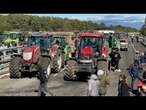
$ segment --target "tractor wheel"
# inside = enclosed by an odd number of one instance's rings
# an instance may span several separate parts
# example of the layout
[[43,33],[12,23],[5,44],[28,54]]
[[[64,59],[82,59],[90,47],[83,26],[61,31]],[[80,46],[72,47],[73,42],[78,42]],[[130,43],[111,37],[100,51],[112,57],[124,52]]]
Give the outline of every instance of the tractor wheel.
[[53,68],[53,72],[57,73],[60,72],[60,71],[62,67],[62,60],[63,60],[61,55],[60,55],[54,58],[54,64],[52,70]]
[[64,74],[64,80],[68,81],[77,80],[75,79],[77,78],[75,74],[77,71],[77,67],[76,69],[77,65],[77,62],[73,60],[69,60],[68,62],[67,60],[67,64]]
[[10,66],[9,70],[10,74],[10,78],[21,78],[21,74],[20,69],[22,64],[19,57],[14,57],[16,58],[12,58],[11,62],[10,60],[10,64],[9,68]]
[[51,71],[50,58],[46,57],[40,57],[38,65],[39,64],[43,70],[47,70],[47,74],[49,78],[49,75],[50,77]]

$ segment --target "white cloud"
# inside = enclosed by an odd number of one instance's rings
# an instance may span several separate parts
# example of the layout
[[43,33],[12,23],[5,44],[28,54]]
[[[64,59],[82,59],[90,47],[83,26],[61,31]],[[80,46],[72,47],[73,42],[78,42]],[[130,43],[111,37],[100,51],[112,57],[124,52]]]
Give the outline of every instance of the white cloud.
[[112,20],[116,21],[129,22],[143,22],[145,18],[146,15],[144,13],[143,15],[139,14],[112,14],[108,15],[105,15],[103,20]]

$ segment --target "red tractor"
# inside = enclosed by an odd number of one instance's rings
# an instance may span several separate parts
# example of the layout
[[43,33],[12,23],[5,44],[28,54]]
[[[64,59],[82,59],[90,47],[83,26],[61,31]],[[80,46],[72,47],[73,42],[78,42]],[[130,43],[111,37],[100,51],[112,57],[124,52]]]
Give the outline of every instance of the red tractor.
[[[74,57],[68,61],[67,62],[67,67],[70,72],[65,72],[64,79],[66,80],[70,80],[77,79],[75,78],[79,76],[83,77],[82,76],[86,78],[85,76],[90,76],[92,74],[97,72],[97,70],[104,70],[106,74],[108,71],[108,47],[107,49],[104,45],[104,36],[103,34],[87,33],[80,33],[78,37],[79,39],[78,47],[77,45],[76,47]],[[79,72],[80,74],[80,75],[78,74]],[[86,73],[88,74],[85,74]]]
[[50,75],[51,71],[51,70],[55,70],[55,72],[59,72],[61,70],[62,64],[61,66],[62,62],[61,55],[62,55],[60,50],[61,50],[57,44],[53,44],[53,36],[45,32],[33,32],[35,33],[31,33],[27,40],[28,46],[23,49],[21,55],[14,55],[10,63],[10,78],[16,78],[27,77],[31,77],[37,74],[38,69],[38,65],[41,65],[42,68],[46,70],[48,75]]

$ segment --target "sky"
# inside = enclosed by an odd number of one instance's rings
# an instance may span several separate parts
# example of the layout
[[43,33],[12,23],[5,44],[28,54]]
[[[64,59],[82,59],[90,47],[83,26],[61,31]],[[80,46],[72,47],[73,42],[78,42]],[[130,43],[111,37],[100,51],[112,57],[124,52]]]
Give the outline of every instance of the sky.
[[[89,20],[99,23],[103,22],[107,25],[109,26],[110,25],[120,25],[133,27],[139,29],[141,28],[144,22],[144,20],[146,16],[146,14],[36,14],[34,15],[43,16],[51,16],[65,18],[74,19],[85,20]],[[33,15],[32,13],[31,15]]]
[[107,25],[121,25],[133,27],[139,29],[141,28],[144,22],[144,20],[146,16],[146,14],[26,14],[29,15],[46,16],[60,17],[63,18],[75,19],[84,20],[89,20],[99,23],[103,22]]

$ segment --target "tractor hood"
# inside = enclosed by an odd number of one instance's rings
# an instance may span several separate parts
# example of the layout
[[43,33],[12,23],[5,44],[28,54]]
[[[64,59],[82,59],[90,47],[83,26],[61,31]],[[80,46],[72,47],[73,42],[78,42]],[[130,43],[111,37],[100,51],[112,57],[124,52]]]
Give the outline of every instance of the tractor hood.
[[29,47],[25,47],[23,50],[23,60],[29,63],[37,63],[40,53],[39,52],[39,46],[31,46]]
[[31,46],[29,47],[25,47],[23,50],[23,52],[32,52],[36,50],[36,49],[40,47],[36,46]]
[[81,51],[81,55],[92,55],[94,52],[93,48],[91,46],[88,46],[84,47]]

